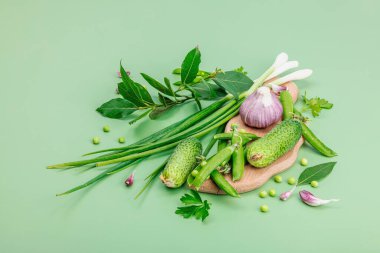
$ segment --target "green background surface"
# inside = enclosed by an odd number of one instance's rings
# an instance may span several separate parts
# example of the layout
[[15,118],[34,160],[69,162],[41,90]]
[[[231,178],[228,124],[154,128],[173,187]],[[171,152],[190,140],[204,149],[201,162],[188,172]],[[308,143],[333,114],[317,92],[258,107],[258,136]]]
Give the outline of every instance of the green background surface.
[[[378,181],[380,177],[378,161],[379,122],[378,116],[380,37],[379,1],[372,0],[306,1],[302,0],[274,1],[8,1],[0,0],[0,123],[0,252],[206,252],[380,252]],[[324,198],[338,197],[342,201],[322,208],[311,208],[301,203],[296,195],[286,202],[271,198],[259,199],[256,191],[245,194],[241,199],[204,195],[212,204],[211,214],[204,224],[195,220],[186,220],[173,214],[185,189],[169,190],[156,180],[150,191],[137,201],[132,199],[142,185],[143,178],[163,160],[165,156],[156,156],[137,166],[135,185],[128,189],[122,183],[132,170],[117,174],[91,188],[66,197],[54,197],[57,193],[76,185],[99,173],[101,169],[85,172],[80,169],[63,172],[45,170],[46,165],[76,159],[85,152],[118,145],[117,138],[125,135],[128,144],[197,110],[193,103],[179,108],[154,122],[146,120],[131,127],[125,121],[106,119],[95,112],[96,106],[115,96],[116,72],[121,58],[136,80],[142,80],[137,73],[144,72],[161,79],[180,64],[185,53],[198,44],[202,53],[202,69],[231,69],[244,65],[252,79],[261,74],[279,52],[285,51],[302,66],[314,70],[312,77],[297,84],[312,96],[322,96],[334,102],[333,110],[325,112],[310,125],[320,137],[340,154],[336,159],[323,158],[308,147],[301,148],[300,157],[308,157],[310,165],[331,161],[339,161],[333,173],[312,192]],[[287,190],[289,185],[269,182],[262,189],[274,187],[279,192]],[[302,169],[297,163],[282,176],[298,176]],[[89,142],[97,134],[103,139],[101,145],[95,147]],[[270,206],[270,212],[264,215],[257,210],[264,202]],[[105,123],[111,125],[111,132],[106,134],[100,130]]]

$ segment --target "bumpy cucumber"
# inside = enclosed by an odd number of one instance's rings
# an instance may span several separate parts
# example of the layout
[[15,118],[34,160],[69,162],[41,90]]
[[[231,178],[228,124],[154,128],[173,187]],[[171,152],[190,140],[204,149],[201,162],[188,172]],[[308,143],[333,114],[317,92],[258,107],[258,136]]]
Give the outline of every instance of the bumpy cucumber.
[[292,119],[288,119],[283,121],[262,138],[254,142],[248,147],[247,152],[247,159],[249,163],[253,166],[258,168],[265,167],[271,164],[295,146],[302,134],[302,128],[300,122]]
[[197,156],[200,156],[202,152],[202,146],[199,140],[191,137],[186,139],[179,143],[170,157],[160,177],[161,181],[168,187],[173,188],[177,188],[184,184],[190,172],[196,167],[197,163]]

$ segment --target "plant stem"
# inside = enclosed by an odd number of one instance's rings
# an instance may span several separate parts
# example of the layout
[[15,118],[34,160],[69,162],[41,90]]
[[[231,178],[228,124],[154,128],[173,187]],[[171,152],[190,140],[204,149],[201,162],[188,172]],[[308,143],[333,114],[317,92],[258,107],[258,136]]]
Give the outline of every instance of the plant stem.
[[154,109],[151,108],[147,110],[146,111],[135,118],[128,123],[131,125],[133,124],[147,115]]
[[55,195],[57,196],[61,196],[69,194],[84,188],[111,175],[126,169],[133,165],[142,160],[143,159],[139,160],[135,160],[124,162],[110,168],[83,184],[73,188],[65,192],[58,194]]
[[267,77],[271,75],[273,73],[274,69],[273,67],[270,67],[258,78],[254,81],[254,83],[250,88],[250,89],[245,92],[241,94],[240,94],[239,98],[245,98],[247,97],[255,91],[261,86],[263,85]]
[[135,200],[146,190],[151,183],[160,173],[165,167],[167,163],[168,159],[166,159],[161,165],[145,178],[145,180],[149,179],[145,184],[143,187],[135,197]]

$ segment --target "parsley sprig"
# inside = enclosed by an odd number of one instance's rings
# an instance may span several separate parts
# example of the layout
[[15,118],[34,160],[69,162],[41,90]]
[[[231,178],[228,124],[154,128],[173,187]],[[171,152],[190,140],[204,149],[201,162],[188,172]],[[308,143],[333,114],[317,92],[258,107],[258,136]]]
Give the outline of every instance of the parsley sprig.
[[312,112],[313,117],[318,117],[322,109],[331,109],[333,106],[334,105],[325,99],[317,97],[312,98],[308,99],[306,96],[306,91],[305,94],[301,97],[303,98],[304,106],[302,110],[303,112],[310,111]]
[[193,216],[197,219],[201,219],[203,221],[209,216],[209,212],[208,211],[210,208],[211,203],[210,203],[206,200],[203,201],[200,196],[198,192],[194,190],[190,190],[190,194],[186,194],[180,198],[180,201],[186,206],[178,207],[175,213],[184,217],[185,218],[189,218]]

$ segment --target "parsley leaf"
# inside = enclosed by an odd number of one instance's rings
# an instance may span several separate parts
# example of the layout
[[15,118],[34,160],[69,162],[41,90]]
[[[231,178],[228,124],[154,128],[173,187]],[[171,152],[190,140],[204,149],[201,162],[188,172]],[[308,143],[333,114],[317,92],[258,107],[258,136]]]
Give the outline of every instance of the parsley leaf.
[[194,215],[196,219],[201,219],[203,222],[209,215],[210,204],[207,200],[203,201],[202,200],[198,192],[194,190],[190,190],[190,194],[186,194],[180,198],[180,200],[185,206],[181,207],[177,207],[177,209],[175,213],[184,217],[185,218],[189,218]]
[[322,109],[331,109],[333,106],[333,104],[328,101],[327,100],[322,98],[316,97],[309,99],[306,96],[306,91],[305,94],[302,96],[304,104],[305,104],[302,111],[305,112],[310,110],[313,116],[314,117],[318,117]]
[[234,69],[235,72],[239,72],[244,74],[245,75],[249,74],[247,73],[249,72],[246,72],[243,66],[239,66],[241,67]]

